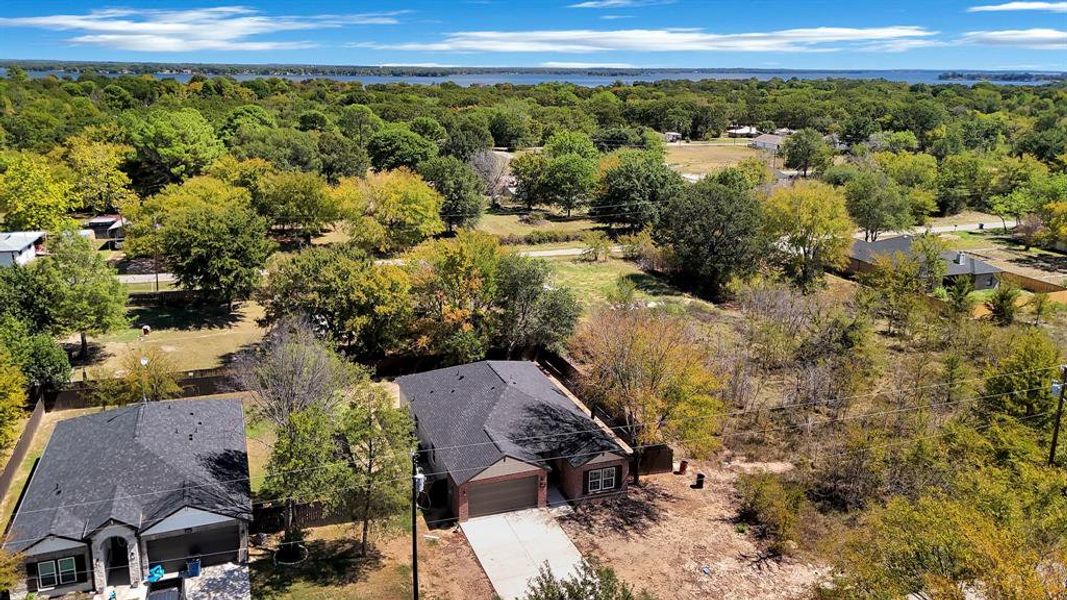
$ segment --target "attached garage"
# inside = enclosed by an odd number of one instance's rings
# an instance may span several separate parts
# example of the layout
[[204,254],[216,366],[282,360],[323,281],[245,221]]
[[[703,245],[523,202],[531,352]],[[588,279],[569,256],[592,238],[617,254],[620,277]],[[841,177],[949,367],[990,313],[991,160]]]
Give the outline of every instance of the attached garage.
[[469,485],[467,493],[468,513],[471,518],[530,508],[536,508],[538,504],[539,473],[531,476],[493,482],[474,482]]

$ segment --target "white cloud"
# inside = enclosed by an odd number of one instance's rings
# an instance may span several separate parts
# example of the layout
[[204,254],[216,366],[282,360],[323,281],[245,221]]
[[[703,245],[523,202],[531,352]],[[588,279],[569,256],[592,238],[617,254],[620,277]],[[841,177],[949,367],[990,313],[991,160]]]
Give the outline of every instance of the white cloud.
[[974,31],[965,33],[960,41],[966,44],[972,44],[998,46],[1011,46],[1031,49],[1067,51],[1067,31],[1052,29],[1035,28],[1022,30]]
[[604,15],[600,16],[600,19],[607,20],[614,20],[629,19],[635,17],[632,15],[616,15],[613,14],[609,15]]
[[83,14],[64,14],[30,17],[0,18],[0,27],[29,27],[63,31],[77,31],[83,33],[67,39],[70,43],[102,46],[125,50],[151,52],[175,52],[205,50],[234,50],[253,51],[308,48],[317,45],[309,41],[255,41],[248,38],[271,33],[341,27],[349,25],[388,25],[397,23],[401,11],[342,15],[268,16],[243,6],[222,6],[210,8],[185,10],[129,9],[102,9]]
[[541,63],[539,67],[549,68],[572,69],[588,69],[605,68],[628,69],[638,68],[634,65],[626,63],[605,63],[583,62],[562,62],[550,61]]
[[575,4],[569,5],[569,8],[591,8],[595,9],[606,8],[633,8],[674,3],[674,0],[587,0]]
[[866,28],[826,27],[793,29],[767,32],[724,34],[709,33],[697,28],[598,30],[475,31],[451,33],[438,42],[411,42],[395,44],[382,44],[370,42],[357,43],[352,46],[394,50],[444,52],[498,52],[521,53],[531,52],[586,53],[613,51],[668,52],[685,51],[780,52],[822,52],[838,50],[844,47],[862,49],[863,44],[927,38],[938,33],[918,26],[889,26]]
[[1027,1],[1014,1],[1001,4],[991,5],[984,5],[969,7],[967,12],[991,12],[1014,11],[1041,11],[1059,13],[1067,13],[1067,2]]

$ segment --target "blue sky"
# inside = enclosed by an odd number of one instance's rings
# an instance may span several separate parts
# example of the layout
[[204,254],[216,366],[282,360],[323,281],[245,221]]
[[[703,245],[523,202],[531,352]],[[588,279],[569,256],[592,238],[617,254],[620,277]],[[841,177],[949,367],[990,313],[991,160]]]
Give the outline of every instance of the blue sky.
[[210,2],[119,0],[110,5],[94,0],[1,0],[0,5],[0,58],[195,62],[344,64],[348,65],[421,64],[469,66],[595,66],[883,69],[934,68],[1067,70],[1067,1],[947,0],[389,0],[369,2],[355,0]]

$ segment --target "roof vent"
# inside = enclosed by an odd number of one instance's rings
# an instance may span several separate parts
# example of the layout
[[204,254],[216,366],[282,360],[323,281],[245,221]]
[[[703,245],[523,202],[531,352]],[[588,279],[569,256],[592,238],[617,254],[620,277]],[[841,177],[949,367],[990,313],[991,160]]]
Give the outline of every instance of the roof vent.
[[60,495],[61,491],[60,484],[57,482],[53,491],[54,495]]
[[959,265],[963,265],[966,264],[966,255],[961,251],[962,252],[958,252],[956,258],[954,262]]

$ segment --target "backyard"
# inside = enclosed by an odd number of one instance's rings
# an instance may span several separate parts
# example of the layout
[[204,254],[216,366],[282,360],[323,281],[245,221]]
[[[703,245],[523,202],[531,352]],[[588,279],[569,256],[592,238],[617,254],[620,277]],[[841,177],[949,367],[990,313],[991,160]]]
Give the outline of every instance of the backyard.
[[680,173],[687,174],[704,175],[735,164],[746,158],[759,158],[767,160],[767,155],[763,152],[747,145],[748,140],[737,140],[727,143],[676,143],[666,145],[666,163],[674,170]]

